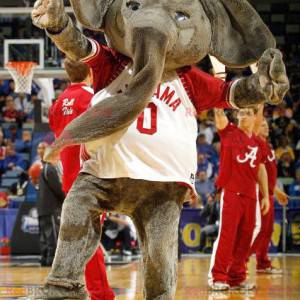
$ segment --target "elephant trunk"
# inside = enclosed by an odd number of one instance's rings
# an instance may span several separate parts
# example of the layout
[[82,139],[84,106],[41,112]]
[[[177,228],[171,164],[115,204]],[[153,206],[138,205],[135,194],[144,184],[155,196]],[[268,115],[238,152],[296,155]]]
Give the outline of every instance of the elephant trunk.
[[58,139],[52,145],[51,150],[45,158],[47,160],[51,160],[51,155],[57,154],[59,151],[67,146],[90,142],[110,135],[126,128],[134,121],[147,105],[155,91],[156,88],[161,79],[164,68],[165,59],[168,43],[168,36],[152,28],[145,27],[143,28],[137,28],[133,30],[133,41],[132,45],[133,57],[133,77],[128,86],[125,92],[108,98],[100,102],[72,121],[64,130]]

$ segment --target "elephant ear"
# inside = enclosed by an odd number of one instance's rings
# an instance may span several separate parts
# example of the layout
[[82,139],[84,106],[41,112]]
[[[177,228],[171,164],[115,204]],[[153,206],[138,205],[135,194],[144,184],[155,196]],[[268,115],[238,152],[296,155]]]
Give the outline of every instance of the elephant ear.
[[214,56],[225,65],[233,67],[243,67],[256,62],[267,48],[273,48],[277,45],[272,34],[258,14],[250,4],[245,0],[200,0],[207,15],[211,23],[212,31],[212,39],[209,54]]
[[115,0],[70,0],[74,12],[77,19],[83,26],[88,28],[92,30],[102,30],[104,24],[105,16],[111,4]]

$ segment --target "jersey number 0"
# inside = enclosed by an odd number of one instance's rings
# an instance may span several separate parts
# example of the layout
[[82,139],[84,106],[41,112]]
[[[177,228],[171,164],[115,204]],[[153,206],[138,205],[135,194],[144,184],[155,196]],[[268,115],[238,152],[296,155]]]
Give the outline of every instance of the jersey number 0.
[[[140,133],[144,134],[151,135],[155,134],[157,131],[157,106],[155,103],[151,102],[139,116],[137,120],[137,129]],[[148,110],[150,110],[150,114],[151,118],[150,119],[151,121],[150,128],[146,128],[143,126],[145,126],[144,122],[145,112]]]

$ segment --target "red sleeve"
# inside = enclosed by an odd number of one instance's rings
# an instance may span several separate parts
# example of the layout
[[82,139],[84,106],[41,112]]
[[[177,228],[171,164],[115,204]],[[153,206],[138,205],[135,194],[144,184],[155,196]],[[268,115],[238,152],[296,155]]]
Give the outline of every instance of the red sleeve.
[[87,110],[90,104],[91,100],[94,95],[90,92],[89,92],[83,88],[82,88],[80,93],[78,99],[76,99],[76,116],[78,116]]
[[101,90],[109,84],[112,76],[124,61],[126,58],[122,55],[114,50],[100,44],[97,41],[90,39],[92,46],[92,50],[91,55],[81,60],[85,63],[91,68],[93,76],[93,86],[95,93]]
[[232,82],[227,83],[204,72],[194,66],[193,66],[182,73],[183,79],[183,83],[187,91],[190,98],[196,109],[197,113],[199,113],[202,111],[215,108],[232,108],[229,102],[230,92],[230,87]]
[[229,133],[233,131],[237,128],[236,125],[235,125],[232,123],[228,123],[226,127],[224,129],[220,130],[217,131],[221,139],[226,137],[228,134]]
[[260,156],[260,163],[266,164],[265,163],[267,162],[268,150],[267,145],[260,137],[256,136],[256,140],[257,140],[259,146]]
[[58,101],[57,99],[51,106],[48,111],[49,125],[52,131],[55,133],[56,129],[55,122],[55,114],[56,108]]

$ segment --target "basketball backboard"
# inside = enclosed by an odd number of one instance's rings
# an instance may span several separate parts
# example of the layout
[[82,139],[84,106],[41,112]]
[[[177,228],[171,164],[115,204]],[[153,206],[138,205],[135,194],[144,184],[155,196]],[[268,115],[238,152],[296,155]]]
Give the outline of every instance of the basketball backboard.
[[36,69],[44,69],[44,39],[4,39],[4,66],[10,61],[31,61],[37,63]]

